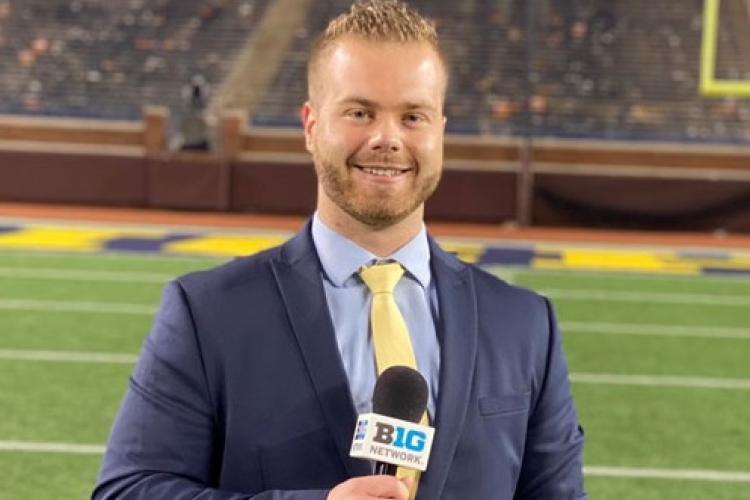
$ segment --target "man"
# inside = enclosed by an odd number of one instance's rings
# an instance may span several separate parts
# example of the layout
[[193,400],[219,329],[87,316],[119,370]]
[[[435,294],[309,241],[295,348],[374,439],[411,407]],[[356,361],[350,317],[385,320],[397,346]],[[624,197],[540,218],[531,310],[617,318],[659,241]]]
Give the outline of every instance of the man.
[[[133,376],[112,432],[93,499],[239,499],[328,500],[389,498],[407,500],[412,489],[420,500],[584,499],[581,475],[582,435],[573,406],[554,316],[546,299],[508,285],[442,251],[423,229],[423,204],[436,187],[441,174],[447,70],[439,51],[434,26],[404,5],[385,0],[369,0],[333,21],[312,52],[309,68],[309,99],[303,110],[304,135],[318,175],[318,207],[313,220],[285,245],[211,270],[182,277],[167,286],[160,309]],[[428,416],[437,430],[428,468],[419,481],[372,475],[371,463],[347,457],[357,412],[368,411],[379,363],[369,324],[371,296],[362,268],[379,261],[398,262],[405,270],[393,293],[414,349],[408,348],[429,386]]]

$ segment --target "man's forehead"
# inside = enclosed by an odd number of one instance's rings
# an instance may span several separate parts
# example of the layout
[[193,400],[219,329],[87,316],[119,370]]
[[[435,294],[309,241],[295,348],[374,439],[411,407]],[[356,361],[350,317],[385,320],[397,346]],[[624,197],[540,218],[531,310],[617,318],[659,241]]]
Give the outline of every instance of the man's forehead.
[[447,76],[443,62],[435,48],[427,42],[406,42],[371,40],[348,36],[338,40],[320,56],[317,78],[330,83],[332,78],[348,80],[347,74],[353,72],[370,76],[374,80],[380,80],[385,75],[394,82],[404,79],[410,88],[416,87],[423,83],[429,84],[435,82],[444,90]]
[[427,59],[434,63],[442,63],[438,50],[426,41],[408,41],[404,42],[387,40],[369,39],[353,35],[346,35],[332,42],[328,48],[321,53],[321,58],[330,62],[342,62],[363,57],[389,59],[395,53],[403,57],[409,55],[413,58],[417,57]]

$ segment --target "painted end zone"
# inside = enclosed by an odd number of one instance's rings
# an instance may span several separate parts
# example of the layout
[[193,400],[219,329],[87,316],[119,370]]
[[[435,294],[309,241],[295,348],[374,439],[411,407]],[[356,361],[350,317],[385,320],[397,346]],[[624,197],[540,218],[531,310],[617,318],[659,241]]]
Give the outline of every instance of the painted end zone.
[[[440,238],[440,242],[447,251],[455,253],[462,260],[484,266],[501,266],[542,269],[589,271],[634,272],[685,275],[716,274],[720,273],[750,275],[750,252],[725,250],[681,251],[666,249],[645,249],[614,246],[517,243],[498,241],[477,243]],[[70,225],[48,225],[31,223],[26,225],[2,226],[5,230],[0,232],[0,250],[36,250],[87,253],[96,252],[131,252],[202,257],[233,257],[253,254],[283,243],[292,233],[243,233],[172,231],[161,229],[112,227],[98,228]]]

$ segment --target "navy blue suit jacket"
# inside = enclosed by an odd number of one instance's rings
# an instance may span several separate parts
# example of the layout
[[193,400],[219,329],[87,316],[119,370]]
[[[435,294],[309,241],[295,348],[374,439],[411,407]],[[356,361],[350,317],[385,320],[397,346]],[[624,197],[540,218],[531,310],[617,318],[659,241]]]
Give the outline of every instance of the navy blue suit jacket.
[[[324,500],[330,488],[350,477],[372,473],[369,463],[348,457],[356,414],[337,346],[309,226],[281,247],[182,277],[167,286],[155,321],[131,378],[122,406],[114,422],[93,499]],[[438,290],[440,318],[437,328],[441,349],[440,390],[435,421],[436,434],[428,468],[420,481],[418,500],[585,500],[582,483],[582,435],[571,398],[566,366],[553,313],[545,297],[509,285],[443,251],[431,239],[432,271]]]

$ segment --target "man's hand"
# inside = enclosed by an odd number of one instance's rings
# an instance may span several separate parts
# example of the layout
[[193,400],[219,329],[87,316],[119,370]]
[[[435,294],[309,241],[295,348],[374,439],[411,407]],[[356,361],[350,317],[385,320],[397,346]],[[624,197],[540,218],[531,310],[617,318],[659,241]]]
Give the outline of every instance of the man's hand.
[[373,475],[369,476],[356,477],[339,484],[330,491],[327,500],[360,500],[383,499],[408,500],[409,495],[409,490],[413,481],[412,478],[401,480],[389,475]]

